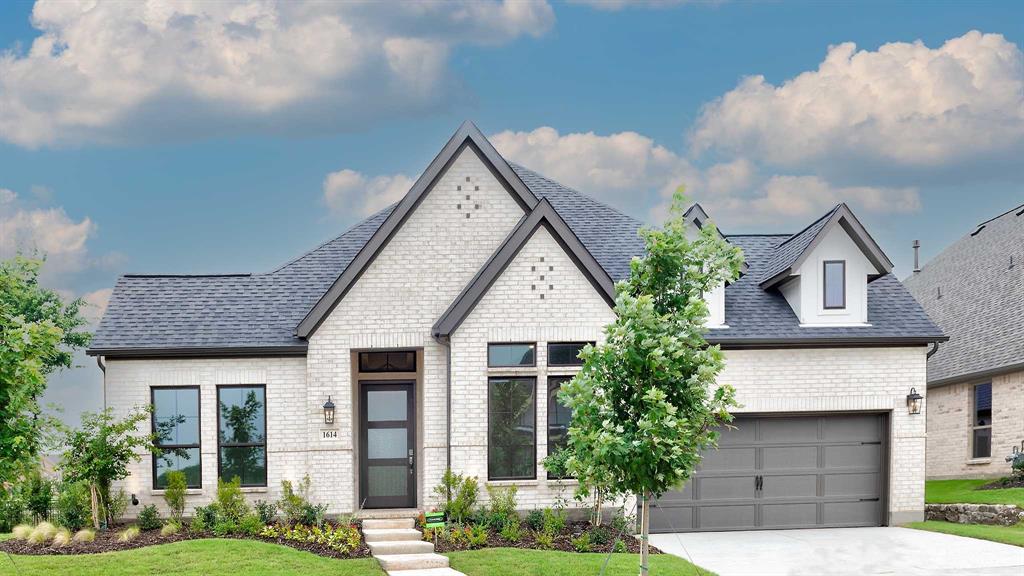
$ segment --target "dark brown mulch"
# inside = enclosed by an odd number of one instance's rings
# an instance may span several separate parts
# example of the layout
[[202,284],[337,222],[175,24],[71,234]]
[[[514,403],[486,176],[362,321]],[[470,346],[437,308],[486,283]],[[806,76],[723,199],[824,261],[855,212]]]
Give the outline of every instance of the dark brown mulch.
[[1019,477],[1007,478],[1003,478],[978,487],[977,490],[987,490],[1011,488],[1024,488],[1024,476],[1017,476]]
[[[497,531],[488,530],[487,544],[482,548],[501,548],[542,549],[537,544],[534,532],[523,524],[522,537],[518,542],[511,542],[502,538]],[[562,532],[554,536],[550,550],[570,552],[576,552],[571,541],[585,532],[593,532],[593,527],[587,522],[570,523]],[[608,542],[602,545],[596,544],[592,533],[589,552],[600,553],[608,553],[613,551],[615,538],[619,534],[608,527],[604,527],[608,535]],[[439,534],[435,549],[439,553],[469,550],[469,545],[463,541],[455,545]],[[621,539],[626,544],[626,552],[636,554],[640,552],[640,541],[631,534],[624,534]],[[657,547],[649,546],[650,554],[663,554]]]
[[[118,535],[126,526],[121,526],[105,531],[97,531],[94,542],[83,543],[71,542],[67,546],[56,547],[51,544],[32,544],[22,540],[10,539],[0,543],[0,551],[18,555],[65,555],[88,554],[127,550],[194,539],[219,538],[210,533],[193,533],[185,529],[174,535],[162,536],[159,530],[145,531],[141,532],[138,537],[129,542],[118,542]],[[359,547],[348,555],[320,544],[270,538],[252,537],[240,535],[230,535],[223,538],[260,541],[282,545],[326,557],[344,559],[370,557],[370,552],[364,541]]]

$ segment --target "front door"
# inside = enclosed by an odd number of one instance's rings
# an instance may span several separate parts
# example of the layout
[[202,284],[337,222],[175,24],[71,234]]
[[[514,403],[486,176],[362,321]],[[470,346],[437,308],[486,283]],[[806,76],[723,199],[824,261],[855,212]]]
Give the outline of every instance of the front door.
[[414,386],[412,381],[365,381],[360,384],[361,391],[360,438],[360,503],[363,508],[416,508],[415,435],[416,428]]

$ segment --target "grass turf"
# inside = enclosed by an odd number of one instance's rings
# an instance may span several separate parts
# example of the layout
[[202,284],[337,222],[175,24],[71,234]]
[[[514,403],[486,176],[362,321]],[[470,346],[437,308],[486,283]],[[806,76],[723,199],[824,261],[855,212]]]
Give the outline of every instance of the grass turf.
[[74,574],[78,576],[123,576],[141,574],[153,575],[168,574],[182,575],[253,576],[287,575],[304,576],[385,576],[374,559],[337,560],[275,544],[246,540],[206,539],[179,542],[124,551],[87,555],[13,556],[13,563],[6,555],[0,554],[0,575],[27,576],[58,574]]
[[972,503],[977,504],[1014,504],[1024,509],[1024,488],[1013,488],[989,490],[975,490],[980,486],[993,481],[989,479],[973,479],[971,480],[935,480],[926,482],[926,502],[937,504]]
[[928,521],[908,524],[908,527],[918,529],[987,540],[1024,547],[1024,522],[1010,527],[973,524],[962,524],[939,521]]
[[[598,574],[606,558],[606,554],[581,554],[566,552],[498,548],[473,551],[449,553],[451,567],[470,576],[548,576],[554,574],[561,576],[594,576]],[[702,569],[698,571],[693,565],[678,557],[664,554],[650,556],[650,568],[652,576],[683,576],[694,575],[715,576],[711,572]],[[635,576],[639,571],[639,554],[613,554],[604,576]]]

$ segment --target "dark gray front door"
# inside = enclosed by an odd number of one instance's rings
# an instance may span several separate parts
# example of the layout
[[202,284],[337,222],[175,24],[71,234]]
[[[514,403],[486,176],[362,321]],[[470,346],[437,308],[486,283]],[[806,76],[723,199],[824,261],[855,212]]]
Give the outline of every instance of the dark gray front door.
[[722,431],[718,450],[710,450],[703,455],[703,462],[689,483],[680,490],[669,492],[652,504],[651,532],[697,531],[863,526],[877,526],[883,523],[883,500],[884,418],[880,415],[863,415],[825,415],[790,417],[736,418],[735,429]]
[[415,462],[416,429],[414,387],[413,382],[361,382],[360,467],[360,500],[364,508],[416,508],[416,485]]

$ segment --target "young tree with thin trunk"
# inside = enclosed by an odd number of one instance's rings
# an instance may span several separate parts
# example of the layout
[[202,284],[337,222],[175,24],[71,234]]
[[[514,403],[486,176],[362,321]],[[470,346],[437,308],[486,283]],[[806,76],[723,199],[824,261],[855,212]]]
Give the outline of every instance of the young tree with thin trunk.
[[683,220],[684,202],[681,188],[674,196],[670,216],[662,229],[645,229],[640,232],[646,244],[646,256],[632,260],[630,277],[616,285],[615,322],[605,328],[605,343],[587,347],[581,354],[584,364],[579,374],[562,388],[559,399],[574,412],[569,431],[568,469],[592,477],[607,478],[615,492],[638,495],[641,500],[641,576],[648,575],[649,501],[688,481],[700,460],[700,451],[715,444],[720,426],[733,420],[728,410],[736,405],[733,387],[716,384],[716,378],[725,363],[720,347],[708,345],[705,339],[708,308],[703,295],[724,283],[738,278],[743,256],[740,250],[723,239],[710,221],[697,232]]

